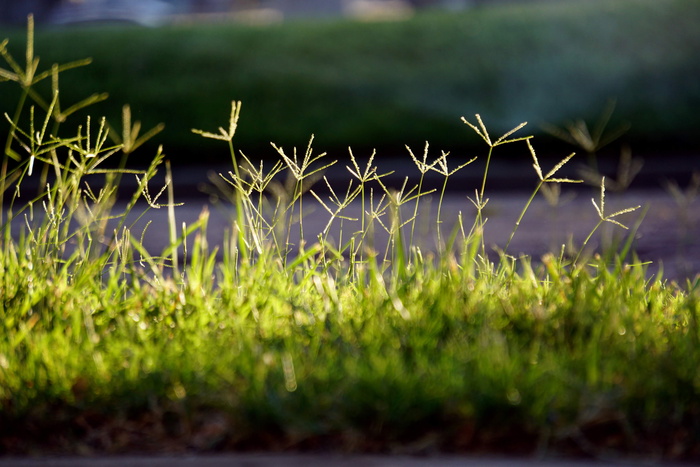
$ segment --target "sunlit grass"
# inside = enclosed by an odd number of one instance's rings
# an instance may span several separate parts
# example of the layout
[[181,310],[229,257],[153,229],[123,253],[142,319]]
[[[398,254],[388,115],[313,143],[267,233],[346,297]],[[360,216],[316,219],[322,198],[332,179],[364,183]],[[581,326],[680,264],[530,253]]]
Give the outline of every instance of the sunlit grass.
[[[460,214],[454,232],[441,232],[442,213],[438,207],[435,251],[423,250],[413,241],[419,201],[429,193],[420,178],[431,170],[445,177],[438,204],[451,175],[471,161],[455,160],[446,152],[431,158],[427,144],[421,159],[408,149],[420,181],[392,189],[370,160],[363,168],[351,152],[345,193],[327,183],[327,194],[312,191],[322,170],[333,163],[310,142],[303,153],[275,144],[280,162],[259,166],[233,147],[242,103],[232,101],[229,120],[217,131],[195,131],[228,147],[233,169],[221,179],[236,210],[224,245],[207,244],[208,211],[191,225],[176,225],[177,208],[168,174],[165,186],[151,186],[165,154],[159,149],[146,171],[128,170],[132,150],[143,142],[128,110],[124,109],[121,136],[113,143],[105,121],[86,120],[75,135],[64,134],[56,93],[45,99],[35,99],[34,82],[4,69],[2,76],[16,83],[25,97],[6,117],[10,124],[0,184],[4,198],[0,260],[0,452],[106,452],[235,449],[326,449],[385,452],[484,451],[588,454],[600,457],[627,454],[690,458],[696,455],[695,416],[700,409],[699,278],[680,286],[648,275],[644,265],[612,252],[589,252],[589,241],[603,222],[618,224],[616,217],[635,208],[606,213],[604,182],[593,207],[600,218],[576,253],[514,258],[505,251],[493,262],[485,250],[483,208],[488,200],[488,165],[497,163],[500,145],[518,145],[533,158],[533,196],[524,201],[519,223],[542,185],[573,181],[554,177],[570,155],[545,174],[538,162],[531,137],[514,135],[523,124],[493,141],[481,116],[464,128],[484,139],[488,163],[480,186],[474,187],[477,213],[473,221]],[[147,226],[161,231],[168,244],[161,252],[147,251],[132,216],[147,218],[154,209],[168,209],[169,226]],[[305,195],[315,196],[331,217],[321,233],[304,230]],[[122,210],[115,203],[120,177],[136,177],[137,188]],[[25,181],[41,176],[38,193],[27,192]],[[358,217],[346,213],[352,201],[362,206]],[[373,239],[379,229],[388,237],[382,248]],[[120,159],[117,168],[103,169],[112,158]],[[337,239],[329,227],[340,225]]]

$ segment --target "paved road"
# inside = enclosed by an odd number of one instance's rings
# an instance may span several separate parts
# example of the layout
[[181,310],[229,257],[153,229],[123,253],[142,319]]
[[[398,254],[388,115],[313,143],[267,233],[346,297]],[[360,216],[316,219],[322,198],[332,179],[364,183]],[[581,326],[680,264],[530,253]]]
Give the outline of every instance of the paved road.
[[[649,274],[656,274],[662,266],[664,278],[683,280],[700,273],[700,199],[682,207],[666,190],[650,189],[607,194],[605,208],[607,214],[630,207],[641,206],[639,210],[614,218],[632,228],[646,209],[645,215],[635,235],[634,248],[641,261],[649,262]],[[542,196],[535,198],[513,238],[507,253],[517,256],[525,254],[536,260],[548,252],[560,252],[563,245],[574,245],[578,248],[599,220],[598,215],[591,201],[595,193],[588,189],[564,194],[558,206],[552,208]],[[484,233],[487,246],[493,248],[504,248],[530,193],[513,193],[495,193],[490,196],[483,215],[488,218]],[[207,236],[210,246],[221,246],[231,228],[234,211],[228,204],[211,204],[203,197],[184,199],[184,205],[175,209],[177,226],[193,224],[206,207],[210,214]],[[146,248],[153,253],[161,252],[167,241],[167,209],[150,209],[133,227],[132,234],[138,237],[148,221],[153,221],[143,237]],[[436,249],[437,199],[424,198],[420,205],[415,234],[415,243],[425,252]],[[463,216],[465,228],[470,228],[476,211],[467,194],[451,192],[443,200],[441,229],[444,236],[453,230],[459,211]],[[323,231],[330,217],[316,200],[308,197],[305,202],[304,232],[307,242],[314,242],[318,234]],[[589,242],[589,246],[603,247],[623,238],[630,232],[606,222]],[[386,235],[378,224],[376,228],[375,250],[382,251],[386,243]],[[354,202],[344,212],[349,217],[359,218],[361,213],[360,203]],[[359,222],[345,221],[344,232],[351,232],[359,228]],[[338,239],[339,223],[335,221],[330,235]],[[404,211],[404,218],[409,219],[413,212],[411,204]],[[295,228],[290,242],[297,244],[299,236]]]
[[[648,208],[635,237],[634,247],[641,261],[650,261],[649,274],[656,274],[662,265],[665,278],[682,280],[700,273],[700,197],[682,204],[658,184],[659,179],[678,179],[692,172],[693,167],[668,158],[665,165],[657,157],[645,165],[647,172],[639,175],[647,179],[637,187],[621,193],[607,192],[605,210],[608,214],[627,207],[642,206],[638,211],[615,218],[630,227],[634,225],[644,209]],[[526,254],[536,260],[548,252],[560,252],[563,244],[580,245],[599,220],[591,199],[599,194],[591,187],[572,188],[565,187],[557,206],[551,206],[540,194],[535,198],[517,231],[507,253],[514,255]],[[486,197],[490,198],[483,213],[488,219],[485,229],[485,240],[489,247],[504,247],[534,186],[532,168],[526,163],[511,163],[492,166]],[[193,224],[205,207],[210,211],[208,238],[210,246],[221,246],[232,225],[233,213],[230,203],[213,204],[201,191],[203,185],[212,186],[207,177],[228,171],[227,167],[215,169],[185,167],[174,172],[175,201],[186,203],[176,209],[177,226]],[[481,176],[478,167],[471,173],[466,169],[450,179],[448,192],[442,205],[441,228],[444,235],[452,231],[459,212],[463,215],[465,229],[471,227],[476,210],[467,197],[474,198],[474,188],[480,186]],[[152,254],[160,253],[167,242],[167,209],[149,209],[132,227],[132,235],[139,239],[148,221],[153,221],[143,236],[145,245]],[[416,242],[423,251],[436,250],[437,196],[422,198],[416,225]],[[315,199],[308,197],[304,202],[304,229],[307,242],[314,242],[329,221],[329,215]],[[628,232],[607,222],[589,242],[590,246],[604,246],[624,236]],[[406,175],[415,184],[416,177],[415,168],[408,164],[393,163],[378,172],[396,171],[389,183],[399,187]],[[340,195],[344,192],[350,178],[343,162],[333,167],[328,172],[331,183]],[[344,213],[349,217],[360,217],[362,210],[359,202],[353,202]],[[387,238],[377,225],[375,250],[381,251]],[[353,232],[361,227],[358,222],[345,221],[344,232]],[[127,177],[124,184],[125,193],[132,193],[133,181]],[[404,220],[410,218],[413,211],[410,202],[403,211]],[[157,192],[163,180],[157,179],[151,185],[151,191]],[[337,240],[339,236],[338,221],[330,233]],[[148,206],[140,204],[133,212],[138,215]],[[434,179],[428,183],[439,187],[440,180]],[[298,235],[292,235],[291,243],[298,243]],[[327,203],[329,193],[319,193]]]
[[[634,226],[641,213],[647,211],[635,237],[634,247],[641,261],[650,262],[649,273],[656,274],[663,265],[664,278],[683,280],[700,273],[700,197],[682,202],[661,187],[660,180],[678,180],[683,187],[688,183],[689,174],[700,169],[696,154],[649,158],[632,189],[622,192],[607,191],[605,212],[609,214],[628,207],[641,206],[638,211],[615,218],[630,227]],[[527,254],[536,260],[548,252],[560,252],[563,244],[580,245],[599,219],[590,198],[599,196],[596,188],[565,184],[558,206],[550,206],[543,196],[537,196],[525,216],[508,251],[512,255]],[[515,160],[505,164],[495,164],[491,167],[486,195],[490,199],[484,212],[488,219],[485,230],[486,243],[492,247],[504,247],[535,184],[535,177],[529,160]],[[211,216],[207,235],[211,245],[222,245],[226,230],[230,230],[233,212],[229,205],[212,205],[202,194],[202,185],[212,186],[207,177],[220,178],[217,174],[225,173],[230,168],[187,168],[174,171],[175,199],[186,203],[176,211],[178,225],[195,222],[204,207],[209,209]],[[474,188],[480,186],[483,168],[475,163],[451,177],[442,208],[442,233],[450,232],[461,211],[466,228],[474,221],[475,208],[467,197],[474,198]],[[422,198],[416,229],[417,243],[424,250],[435,250],[437,198]],[[135,227],[138,234],[148,218],[154,223],[143,238],[151,252],[159,252],[164,245],[167,214],[165,209],[152,210]],[[305,202],[304,230],[307,242],[313,242],[328,222],[329,216],[314,198],[309,197]],[[391,186],[400,186],[405,177],[416,184],[416,171],[412,164],[387,159],[377,173],[393,171],[393,175],[385,179]],[[614,224],[606,223],[588,243],[596,247],[605,246],[628,233]],[[344,161],[330,168],[326,174],[339,195],[345,192],[349,177]],[[352,203],[344,214],[358,218],[362,211],[359,203]],[[578,178],[574,166],[564,168],[562,176]],[[442,181],[434,177],[425,179],[427,184],[439,188]],[[347,233],[360,226],[346,221],[344,226]],[[382,246],[381,228],[377,227],[377,250]],[[404,211],[404,218],[409,218],[414,210],[409,203]],[[338,229],[331,231],[337,240]],[[298,236],[292,236],[292,242],[298,242]],[[328,204],[327,194],[320,194]],[[323,188],[318,182],[314,188]]]

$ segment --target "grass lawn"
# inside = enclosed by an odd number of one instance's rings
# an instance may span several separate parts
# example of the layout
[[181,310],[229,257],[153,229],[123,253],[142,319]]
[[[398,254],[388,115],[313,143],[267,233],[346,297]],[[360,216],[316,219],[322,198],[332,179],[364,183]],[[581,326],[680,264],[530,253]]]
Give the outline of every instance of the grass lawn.
[[[0,55],[9,63],[0,70],[6,88],[19,95],[19,111],[11,110],[0,180],[0,454],[190,452],[233,450],[308,450],[401,453],[464,452],[591,456],[603,459],[622,456],[700,460],[700,378],[700,276],[681,284],[650,276],[630,249],[636,227],[619,224],[620,215],[638,209],[637,205],[612,213],[605,206],[606,184],[603,178],[593,205],[599,220],[582,244],[540,258],[512,257],[506,244],[495,262],[488,259],[483,231],[487,218],[489,168],[510,148],[517,148],[533,161],[533,197],[524,197],[522,219],[535,195],[575,181],[558,176],[569,155],[547,172],[541,168],[534,148],[538,143],[520,125],[506,132],[489,128],[478,115],[463,120],[459,129],[481,143],[479,158],[486,162],[482,180],[472,199],[477,213],[472,220],[436,207],[435,252],[422,251],[413,241],[420,201],[431,192],[422,182],[433,171],[445,181],[434,194],[440,201],[450,178],[469,163],[432,150],[413,154],[417,177],[399,189],[386,186],[371,159],[362,165],[351,156],[346,191],[311,192],[311,180],[333,161],[310,142],[306,150],[274,146],[278,161],[261,165],[235,150],[241,102],[227,103],[229,118],[204,127],[196,137],[222,146],[232,163],[221,192],[236,209],[225,245],[207,245],[207,211],[192,225],[178,225],[169,164],[161,150],[150,153],[143,137],[127,109],[116,127],[121,144],[112,144],[105,121],[71,114],[63,93],[44,93],[45,68],[35,69],[31,44],[23,54],[30,66],[15,64],[0,42]],[[324,229],[311,243],[293,243],[293,232],[303,238],[305,207],[310,195],[322,201],[343,236],[333,237]],[[161,252],[146,251],[131,216],[147,217],[156,208],[169,212],[168,226],[155,226],[169,242]],[[595,249],[596,234],[603,224],[631,232],[613,252]],[[136,178],[137,187],[126,205],[116,205],[116,192],[124,177]],[[342,229],[350,202],[360,202],[359,229]],[[449,215],[458,218],[454,231],[442,231],[442,219]],[[387,248],[378,249],[372,239],[381,230],[388,238]],[[76,71],[58,68],[54,85]],[[164,187],[154,185],[157,170],[166,172]],[[130,167],[139,158],[150,162],[145,169]],[[304,25],[310,32],[328,25]],[[447,21],[446,17],[426,17],[426,21]],[[386,27],[409,28],[410,22]],[[348,22],[336,27],[362,27]]]
[[[223,157],[219,147],[192,137],[190,128],[216,128],[225,116],[231,99],[244,101],[247,117],[237,133],[237,146],[247,150],[251,157],[274,157],[269,141],[284,145],[303,145],[313,133],[319,149],[345,151],[345,147],[382,149],[388,157],[403,151],[403,144],[420,145],[428,139],[434,147],[449,149],[479,144],[454,118],[479,112],[496,131],[504,131],[523,121],[530,121],[530,131],[540,135],[539,125],[547,122],[559,125],[575,119],[595,119],[610,98],[618,101],[613,123],[630,122],[629,140],[637,152],[698,148],[691,138],[698,125],[700,65],[696,57],[700,46],[700,5],[689,0],[592,0],[582,1],[534,2],[475,8],[462,13],[424,13],[405,21],[370,24],[346,20],[300,21],[264,27],[235,24],[184,24],[158,28],[88,26],[67,29],[59,28],[38,31],[36,40],[44,66],[92,56],[92,66],[60,75],[65,105],[79,101],[94,92],[109,92],[110,99],[92,110],[107,115],[113,125],[119,122],[122,104],[131,104],[134,114],[147,128],[162,122],[167,126],[160,139],[169,156],[185,163]],[[10,33],[10,46],[21,57],[24,32]],[[16,96],[1,94],[2,108],[14,108]],[[551,141],[540,137],[541,146]]]

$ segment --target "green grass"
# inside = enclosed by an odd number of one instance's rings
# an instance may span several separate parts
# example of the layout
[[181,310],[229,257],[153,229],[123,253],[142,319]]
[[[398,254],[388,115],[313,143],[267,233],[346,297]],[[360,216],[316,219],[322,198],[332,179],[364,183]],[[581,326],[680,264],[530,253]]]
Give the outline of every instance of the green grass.
[[[413,155],[419,181],[397,191],[384,184],[371,159],[364,168],[351,156],[348,190],[321,197],[308,182],[330,162],[310,144],[305,151],[276,146],[280,161],[271,167],[253,164],[231,146],[238,128],[240,103],[233,101],[228,122],[197,133],[227,148],[232,161],[226,193],[236,210],[225,245],[207,245],[207,210],[194,225],[176,225],[172,186],[155,187],[152,180],[164,161],[159,150],[146,170],[129,170],[137,140],[129,111],[123,113],[122,145],[110,146],[106,127],[97,120],[86,120],[77,134],[66,130],[58,104],[60,94],[48,97],[36,88],[32,47],[27,47],[29,67],[7,65],[0,73],[18,84],[25,106],[7,117],[12,122],[0,178],[3,201],[0,268],[0,453],[102,453],[233,450],[335,450],[348,452],[483,452],[698,459],[697,415],[700,408],[700,324],[700,276],[682,285],[649,276],[625,243],[617,252],[592,252],[589,242],[603,222],[618,224],[616,217],[635,208],[606,213],[604,179],[595,206],[600,219],[579,249],[539,258],[514,258],[503,251],[495,262],[488,259],[483,235],[489,171],[505,145],[531,153],[535,197],[544,186],[576,181],[555,178],[568,156],[546,174],[539,165],[531,138],[518,127],[496,139],[478,117],[464,119],[464,128],[486,143],[484,180],[473,201],[478,211],[474,219],[459,218],[456,231],[440,233],[441,208],[435,228],[438,249],[422,250],[412,241],[419,204],[428,192],[421,183],[427,171],[442,174],[446,185],[458,166],[447,153]],[[292,231],[303,237],[306,193],[323,200],[344,238],[335,238],[325,229],[306,244],[294,244]],[[154,208],[170,212],[167,246],[160,252],[146,251],[132,215],[147,217]],[[120,178],[138,176],[138,187],[125,206],[115,204]],[[351,200],[362,207],[358,229],[342,229]],[[379,249],[372,238],[380,230],[389,238],[385,248]],[[38,193],[24,185],[38,176]],[[286,185],[274,176],[281,171],[289,176]],[[523,217],[533,198],[524,201]]]
[[[163,121],[167,126],[161,140],[170,156],[185,160],[220,157],[219,147],[193,138],[189,130],[194,127],[215,128],[227,112],[222,102],[239,98],[248,108],[237,137],[238,146],[256,152],[255,157],[270,157],[269,140],[284,145],[302,145],[315,132],[317,145],[324,150],[379,147],[393,154],[401,152],[404,144],[419,145],[426,140],[444,149],[471,146],[477,142],[453,117],[481,113],[494,128],[502,132],[527,119],[537,134],[541,123],[563,124],[569,120],[596,117],[609,99],[617,99],[616,119],[632,123],[628,137],[638,151],[651,152],[697,147],[691,136],[696,127],[700,92],[695,78],[700,72],[695,52],[700,45],[700,9],[694,1],[617,0],[591,0],[517,4],[478,8],[461,13],[418,15],[407,21],[371,24],[341,20],[321,22],[294,22],[266,27],[225,24],[180,25],[154,29],[127,27],[89,27],[41,30],[37,35],[43,63],[66,62],[78,57],[94,57],[93,66],[61,76],[65,102],[73,102],[92,92],[109,92],[111,99],[96,110],[117,124],[122,104],[130,103],[136,117],[149,127]],[[2,95],[0,101],[5,108],[14,107],[13,97]],[[9,44],[21,46],[19,31]]]

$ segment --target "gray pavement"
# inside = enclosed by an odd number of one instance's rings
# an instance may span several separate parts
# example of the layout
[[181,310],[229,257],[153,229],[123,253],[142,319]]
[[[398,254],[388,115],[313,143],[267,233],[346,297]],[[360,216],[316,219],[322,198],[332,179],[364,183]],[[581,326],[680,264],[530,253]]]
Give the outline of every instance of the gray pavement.
[[[633,248],[642,262],[649,262],[648,269],[650,275],[663,270],[663,277],[682,281],[700,273],[700,197],[683,201],[675,198],[660,186],[659,180],[687,178],[695,166],[666,157],[666,164],[657,158],[645,165],[647,182],[622,192],[607,191],[606,200],[606,214],[630,207],[641,206],[639,210],[614,218],[633,228],[644,212],[639,228],[635,231]],[[599,219],[590,198],[599,199],[598,190],[591,187],[564,185],[557,205],[550,205],[541,194],[535,198],[518,229],[508,250],[512,256],[527,255],[536,260],[548,252],[559,253],[563,245],[579,247]],[[520,214],[535,186],[535,176],[528,163],[509,163],[492,166],[486,189],[487,204],[483,215],[488,218],[484,233],[489,250],[504,248]],[[185,203],[175,209],[177,229],[195,223],[205,208],[209,213],[207,237],[210,247],[221,247],[231,231],[234,214],[231,204],[223,202],[213,203],[202,191],[206,185],[212,191],[211,179],[231,169],[223,167],[182,167],[173,172],[175,202]],[[448,191],[443,201],[440,224],[443,237],[452,231],[461,212],[465,229],[469,229],[474,221],[475,209],[469,198],[474,199],[474,190],[481,185],[481,167],[468,171],[471,166],[449,179]],[[168,241],[168,213],[166,208],[151,209],[144,203],[136,206],[129,220],[132,237],[142,238],[148,251],[155,255],[161,253]],[[434,193],[421,199],[415,233],[415,242],[423,252],[435,251],[438,195]],[[304,231],[307,244],[315,242],[331,217],[314,198],[307,196],[304,201]],[[606,222],[589,242],[590,247],[604,248],[623,238],[629,231]],[[397,188],[407,176],[412,184],[416,183],[416,168],[406,163],[386,163],[377,173],[395,170],[395,174],[383,180]],[[339,195],[344,194],[350,178],[343,162],[326,171],[331,184]],[[375,250],[382,251],[386,244],[386,234],[377,223],[375,230]],[[362,212],[360,204],[354,201],[343,214],[349,217],[359,218]],[[343,221],[344,236],[361,228],[359,222]],[[330,208],[328,192],[320,181],[313,187]],[[133,193],[136,182],[126,176],[123,185],[125,195]],[[339,239],[340,223],[336,220],[331,226],[330,238]],[[441,179],[428,177],[423,188],[440,187]],[[152,194],[157,193],[162,186],[162,175],[150,184]],[[403,210],[403,219],[409,219],[413,213],[413,205],[408,203]],[[299,244],[298,229],[293,229],[290,243]],[[25,221],[18,218],[13,228],[17,231]],[[122,202],[116,206],[115,214],[125,207]],[[25,194],[33,192],[31,188],[25,188]],[[377,188],[377,199],[383,193]]]
[[[700,273],[700,198],[683,207],[666,191],[659,189],[648,190],[632,190],[622,193],[608,193],[605,202],[605,210],[607,214],[630,207],[641,206],[639,210],[614,218],[632,229],[639,220],[642,221],[635,233],[633,247],[642,262],[648,262],[649,275],[663,271],[663,278],[683,281]],[[564,192],[558,205],[553,207],[541,196],[537,196],[525,215],[507,252],[513,256],[528,255],[536,262],[544,254],[552,252],[558,254],[566,244],[567,251],[576,251],[600,219],[590,199],[598,196],[591,190],[579,190],[575,192]],[[529,197],[529,193],[494,193],[490,197],[483,214],[487,219],[484,233],[487,248],[495,253],[497,248],[504,248]],[[234,214],[232,207],[226,204],[212,204],[202,197],[184,198],[184,205],[176,208],[175,212],[177,225],[192,225],[206,208],[209,213],[207,239],[210,247],[222,246],[226,235],[230,235]],[[151,209],[132,226],[132,235],[139,239],[144,228],[143,240],[147,250],[154,254],[159,253],[167,244],[167,209]],[[441,225],[443,238],[452,231],[461,212],[465,229],[469,229],[474,221],[475,209],[466,193],[451,192],[443,199]],[[435,251],[437,240],[436,229],[437,197],[421,200],[415,231],[415,242],[423,252]],[[307,244],[313,243],[326,226],[331,217],[314,198],[304,200],[304,231]],[[601,249],[623,239],[630,232],[610,223],[604,223],[589,242],[589,246]],[[374,246],[377,251],[385,251],[387,234],[377,224]],[[359,218],[361,213],[359,202],[353,202],[344,213],[348,217]],[[359,221],[344,221],[343,232],[352,232],[360,228]],[[340,228],[338,220],[331,225],[331,238],[339,239]],[[408,204],[403,211],[405,220],[413,215],[413,204]],[[293,229],[290,243],[298,245],[299,237],[297,230]],[[147,206],[141,205],[131,215],[134,220]]]

